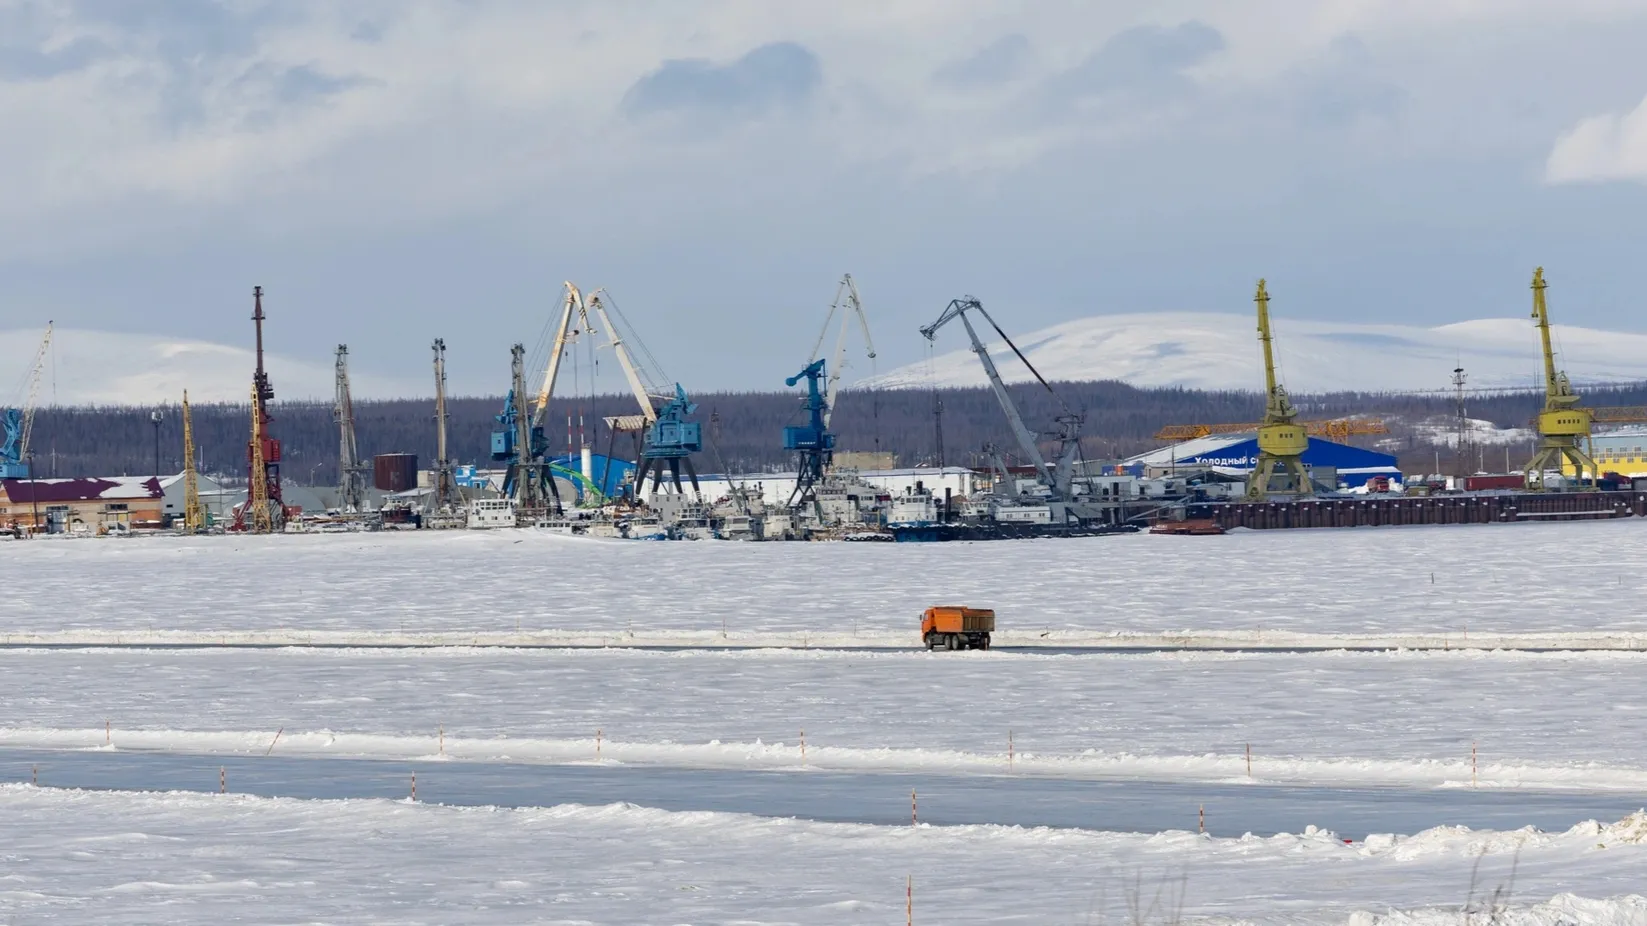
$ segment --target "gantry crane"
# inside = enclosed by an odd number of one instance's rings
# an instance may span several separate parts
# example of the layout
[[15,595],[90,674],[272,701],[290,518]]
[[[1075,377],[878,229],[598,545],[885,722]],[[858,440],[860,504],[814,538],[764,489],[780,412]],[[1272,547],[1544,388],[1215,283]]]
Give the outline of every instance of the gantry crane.
[[[1074,461],[1079,451],[1079,438],[1082,416],[1071,413],[1053,389],[976,299],[970,296],[952,300],[936,322],[919,330],[931,342],[937,331],[952,320],[960,319],[972,343],[972,350],[978,356],[1022,453],[1034,465],[1039,479],[1050,488],[1055,501],[1069,502],[1073,497]],[[1055,420],[1060,448],[1054,464],[1049,464],[1037,445],[1036,435],[1026,427],[992,359],[968,317],[968,312],[975,312],[983,317],[1037,380],[1066,409]]]
[[[613,324],[608,311],[610,296],[604,289],[597,289],[589,297],[588,306],[596,315],[621,366],[644,419],[644,437],[634,482],[636,498],[640,496],[648,471],[653,475],[655,493],[662,488],[662,469],[669,468],[674,491],[684,492],[680,477],[682,466],[687,470],[695,497],[701,493],[691,455],[702,450],[701,424],[685,420],[697,410],[679,383],[675,383],[672,394],[648,388],[617,327]],[[651,356],[642,345],[642,353]],[[608,419],[609,426],[616,420],[624,419]]]
[[192,420],[189,400],[185,389],[182,401],[182,431],[184,455],[184,531],[191,534],[202,533],[206,527],[205,513],[199,493],[198,477],[195,461],[195,447],[192,434]]
[[852,317],[856,317],[864,339],[867,356],[872,363],[877,356],[873,344],[867,319],[855,282],[849,272],[839,282],[836,295],[808,361],[808,365],[818,360],[831,324],[837,312],[841,315],[839,331],[832,360],[827,365],[829,372],[823,398],[825,405],[822,423],[826,428],[830,425],[840,381],[845,365],[845,353],[848,331]]
[[[829,404],[819,383],[826,378],[824,359],[815,359],[796,374],[785,379],[786,386],[794,387],[804,378],[807,383],[806,409],[808,416],[808,424],[785,427],[783,437],[785,450],[797,454],[797,481],[788,503],[789,507],[817,507],[816,487],[822,480],[832,461],[835,435],[828,430]],[[823,513],[817,511],[820,521]]]
[[364,512],[366,505],[366,474],[368,465],[359,460],[354,423],[351,391],[347,365],[348,357],[348,346],[340,343],[335,350],[335,395],[334,418],[339,428],[339,508],[346,513]]
[[436,444],[436,449],[433,510],[442,514],[453,514],[461,504],[455,483],[453,463],[449,457],[447,443],[447,429],[449,417],[446,406],[445,346],[443,339],[436,338],[432,346],[434,356]]
[[[1347,417],[1345,418],[1314,420],[1299,422],[1306,430],[1309,436],[1341,441],[1353,436],[1389,434],[1389,428],[1382,419],[1371,417]],[[1255,433],[1263,426],[1264,422],[1176,425],[1166,425],[1153,435],[1155,440],[1179,442],[1217,435],[1227,435]]]
[[1546,286],[1542,267],[1537,267],[1532,280],[1533,304],[1532,314],[1540,333],[1545,377],[1545,404],[1536,421],[1540,439],[1539,447],[1525,469],[1526,486],[1529,490],[1540,491],[1546,489],[1546,470],[1553,465],[1559,473],[1565,461],[1571,462],[1580,481],[1584,482],[1588,472],[1588,484],[1593,487],[1598,474],[1595,462],[1580,445],[1591,436],[1594,411],[1580,405],[1581,399],[1573,390],[1566,373],[1556,369],[1545,294]]
[[1302,497],[1313,495],[1313,486],[1301,458],[1309,446],[1308,430],[1297,419],[1297,411],[1291,402],[1283,385],[1277,381],[1273,352],[1268,296],[1265,280],[1259,279],[1254,299],[1257,306],[1258,334],[1262,347],[1266,380],[1266,410],[1263,422],[1257,429],[1258,458],[1249,479],[1246,494],[1249,499],[1262,500],[1270,494],[1277,468],[1282,476],[1291,476],[1291,493]]
[[29,450],[42,374],[48,355],[53,336],[53,323],[49,320],[45,333],[24,378],[23,397],[20,407],[6,409],[0,415],[0,428],[4,430],[0,440],[0,478],[29,478],[31,473]]

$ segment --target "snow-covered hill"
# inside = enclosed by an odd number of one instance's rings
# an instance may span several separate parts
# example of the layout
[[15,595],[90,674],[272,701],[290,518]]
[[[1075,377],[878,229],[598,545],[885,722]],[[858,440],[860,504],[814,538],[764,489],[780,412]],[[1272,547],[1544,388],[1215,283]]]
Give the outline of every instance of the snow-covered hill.
[[[1282,380],[1293,392],[1446,389],[1456,366],[1464,366],[1470,386],[1534,386],[1542,381],[1537,332],[1530,319],[1482,319],[1434,327],[1313,321],[1276,317],[1273,326]],[[1206,313],[1160,313],[1093,316],[1013,337],[1018,346],[1048,380],[1120,380],[1137,386],[1261,390],[1263,382],[1254,318],[1247,315]],[[1576,382],[1647,380],[1647,334],[1555,326],[1560,364]],[[857,382],[859,387],[906,388],[983,385],[986,381],[978,360],[964,345],[964,332],[957,326],[940,334],[941,344],[958,348],[948,353]],[[1008,381],[1027,381],[1032,377],[1000,341],[987,345]]]
[[[252,350],[198,340],[59,327],[55,332],[50,361],[42,381],[40,402],[65,405],[94,404],[145,405],[178,402],[186,388],[192,401],[247,402],[255,360]],[[330,399],[334,392],[334,371],[331,364],[300,361],[285,356],[266,354],[266,365],[279,400],[315,398]],[[20,399],[19,391],[44,329],[0,330],[0,407]],[[351,371],[351,386],[356,396],[420,395],[429,391],[427,386]]]

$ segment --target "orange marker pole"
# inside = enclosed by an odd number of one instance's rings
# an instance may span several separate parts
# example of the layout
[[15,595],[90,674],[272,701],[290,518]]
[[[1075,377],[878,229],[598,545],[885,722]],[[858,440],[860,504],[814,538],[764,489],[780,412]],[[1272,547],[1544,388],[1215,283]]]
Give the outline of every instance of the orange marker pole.
[[220,794],[226,794],[226,768],[220,765]]
[[410,799],[415,802],[417,800],[416,793],[416,774],[414,769],[411,775],[411,782]]
[[1477,744],[1472,741],[1472,787],[1477,787],[1478,783],[1478,757]]
[[38,787],[38,765],[32,766],[31,784],[36,787]]
[[1205,815],[1204,804],[1199,806],[1199,812],[1198,829],[1201,834],[1205,834]]
[[918,825],[917,800],[917,795],[915,790],[912,790],[911,795],[912,826]]
[[444,729],[443,724],[438,727],[438,736],[439,738],[438,753],[444,757]]
[[1246,766],[1247,776],[1250,780],[1252,776],[1252,755],[1250,742],[1246,746]]
[[912,908],[913,910],[912,891],[912,875],[906,877],[906,922],[907,926],[912,926],[913,921]]
[[1014,753],[1013,731],[1009,730],[1009,748],[1008,752],[1009,762],[1009,770],[1013,767],[1015,758]]
[[106,745],[112,744],[112,721],[106,719],[106,737],[105,739]]
[[804,728],[800,732],[800,752],[802,761],[804,762],[806,757],[806,746]]
[[601,757],[602,747],[602,738],[603,734],[601,729],[597,729],[596,752],[598,761]]
[[274,747],[283,733],[283,726],[277,732],[270,745],[267,749],[265,755],[266,757],[271,754]]

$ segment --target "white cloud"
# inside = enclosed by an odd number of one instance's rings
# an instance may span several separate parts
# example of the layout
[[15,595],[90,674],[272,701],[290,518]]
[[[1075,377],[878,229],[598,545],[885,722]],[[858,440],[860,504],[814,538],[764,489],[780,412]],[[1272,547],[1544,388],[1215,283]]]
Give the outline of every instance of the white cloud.
[[1635,180],[1647,182],[1647,98],[1634,109],[1622,115],[1606,114],[1585,118],[1558,138],[1546,162],[1546,180],[1552,183],[1594,182],[1616,180]]

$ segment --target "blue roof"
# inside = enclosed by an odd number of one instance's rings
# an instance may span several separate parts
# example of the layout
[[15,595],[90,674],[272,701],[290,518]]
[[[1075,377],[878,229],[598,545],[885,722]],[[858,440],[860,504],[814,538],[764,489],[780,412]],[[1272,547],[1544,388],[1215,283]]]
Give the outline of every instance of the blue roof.
[[[1144,463],[1157,468],[1169,465],[1218,467],[1227,469],[1250,470],[1256,463],[1258,448],[1256,436],[1240,436],[1229,438],[1205,438],[1163,448],[1134,458],[1128,462],[1132,469],[1141,471]],[[1308,467],[1334,467],[1339,471],[1340,481],[1352,486],[1359,485],[1372,475],[1400,475],[1394,455],[1312,437],[1301,459]]]

